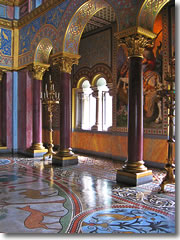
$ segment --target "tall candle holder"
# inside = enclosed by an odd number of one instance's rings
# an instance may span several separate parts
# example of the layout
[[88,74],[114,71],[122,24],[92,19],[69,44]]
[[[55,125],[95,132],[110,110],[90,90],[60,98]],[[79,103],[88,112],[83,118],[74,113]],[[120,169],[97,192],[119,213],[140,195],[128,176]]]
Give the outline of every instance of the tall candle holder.
[[49,91],[46,83],[45,88],[45,90],[41,95],[42,104],[44,105],[48,112],[48,114],[49,120],[48,118],[49,124],[49,137],[48,152],[42,156],[44,161],[46,157],[52,158],[53,154],[55,154],[55,152],[53,150],[54,145],[53,144],[53,131],[52,126],[53,110],[55,106],[55,104],[59,104],[60,98],[60,93],[57,93],[54,89],[54,85],[51,79],[51,75],[49,75]]
[[165,80],[168,84],[162,86],[162,89],[157,91],[159,95],[165,99],[165,103],[168,110],[168,141],[167,139],[168,145],[168,153],[167,164],[165,165],[166,175],[163,180],[160,186],[162,191],[164,192],[164,189],[165,185],[170,184],[175,184],[175,175],[174,173],[175,167],[173,155],[173,145],[175,144],[174,133],[174,120],[175,116],[174,112],[175,108],[175,70],[174,72],[175,66],[175,58],[171,58],[173,59],[170,59],[170,68],[168,73],[166,73]]

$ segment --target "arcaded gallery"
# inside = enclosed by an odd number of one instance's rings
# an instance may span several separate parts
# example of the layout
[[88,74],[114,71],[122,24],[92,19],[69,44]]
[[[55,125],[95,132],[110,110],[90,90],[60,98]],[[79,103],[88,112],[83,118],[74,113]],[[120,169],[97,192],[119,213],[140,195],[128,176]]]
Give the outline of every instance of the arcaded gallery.
[[96,238],[109,233],[120,237],[124,234],[159,234],[176,234],[175,179],[175,40],[175,1],[167,0],[10,0],[0,0],[0,233],[37,233],[86,234],[97,233]]

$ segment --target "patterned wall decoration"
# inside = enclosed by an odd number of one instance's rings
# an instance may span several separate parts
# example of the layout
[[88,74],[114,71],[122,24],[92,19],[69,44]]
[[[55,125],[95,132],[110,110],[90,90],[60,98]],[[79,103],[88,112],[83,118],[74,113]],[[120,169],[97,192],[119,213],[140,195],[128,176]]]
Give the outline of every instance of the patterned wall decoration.
[[11,43],[12,39],[12,31],[8,29],[2,28],[0,28],[0,64],[1,66],[5,66],[12,67],[12,54],[11,50],[12,51],[11,47],[12,41]]
[[53,47],[52,44],[52,43],[49,39],[45,38],[46,39],[42,39],[39,44],[36,51],[35,56],[35,61],[38,62],[44,63],[48,64],[49,60],[49,56]]
[[153,30],[154,20],[155,22],[156,17],[165,4],[169,2],[171,0],[146,0],[142,7],[141,12],[140,12],[138,21],[140,26],[151,31]]
[[12,31],[7,29],[1,28],[0,29],[0,51],[3,55],[7,56],[11,56],[11,45],[12,35]]
[[22,66],[33,61],[34,61],[34,57],[35,51],[40,41],[45,38],[49,40],[53,46],[53,51],[57,52],[56,43],[58,39],[57,36],[57,30],[51,25],[46,25],[42,27],[40,31],[38,31],[33,40],[31,43],[30,47],[30,51],[26,52],[26,53],[19,56],[19,66]]
[[[20,44],[19,53],[20,55],[30,51],[31,45],[31,43],[35,36],[38,31],[40,30],[40,36],[41,37],[43,30],[45,31],[45,29],[46,28],[40,29],[46,25],[52,25],[56,30],[61,20],[61,18],[70,0],[66,0],[60,5],[52,9],[40,17],[34,20],[29,24],[20,29]],[[41,38],[38,40],[40,41],[41,39]]]
[[87,67],[84,67],[80,69],[74,74],[73,79],[73,88],[77,88],[78,81],[83,77],[86,77],[90,82],[92,85],[92,82],[95,76],[99,74],[102,74],[105,78],[108,84],[113,82],[112,77],[112,73],[110,67],[104,64],[97,64],[91,68]]
[[[159,88],[163,82],[163,47],[162,49],[163,36],[162,32],[163,28],[162,17],[162,13],[160,13],[156,19],[153,31],[157,34],[155,41],[154,47],[145,49],[144,53],[143,66],[143,79],[144,101],[144,133],[153,134],[162,134],[163,132],[162,130],[165,119],[164,116],[164,108],[163,101],[157,95],[156,88]],[[117,54],[117,82],[116,89],[117,93],[116,116],[116,123],[117,127],[120,127],[120,130],[126,132],[128,112],[127,106],[128,102],[128,58],[127,49],[124,47],[119,47]]]
[[80,44],[79,53],[81,57],[77,66],[74,66],[76,72],[79,68],[86,67],[86,66],[90,68],[99,63],[107,64],[110,68],[111,66],[111,28],[108,29],[100,32],[83,38],[81,39]]

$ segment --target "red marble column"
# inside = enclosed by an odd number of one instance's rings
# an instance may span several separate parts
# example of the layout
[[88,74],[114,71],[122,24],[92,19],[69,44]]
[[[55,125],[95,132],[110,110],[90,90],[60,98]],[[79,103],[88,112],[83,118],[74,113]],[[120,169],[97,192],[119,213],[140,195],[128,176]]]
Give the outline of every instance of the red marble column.
[[128,47],[129,63],[129,77],[128,100],[128,157],[122,169],[117,171],[116,179],[118,182],[122,182],[133,185],[138,185],[153,181],[152,180],[152,171],[147,169],[144,165],[143,156],[143,86],[142,65],[143,53],[144,49],[149,43],[149,38],[143,36],[139,34],[135,34],[130,37],[123,37],[119,42],[120,44],[124,44]]
[[44,149],[44,147],[42,145],[42,106],[40,98],[42,86],[42,82],[41,80],[33,79],[33,144],[36,144],[41,145],[42,149]]
[[57,154],[53,156],[52,163],[58,165],[64,166],[76,164],[78,163],[78,159],[76,155],[72,152],[71,145],[71,76],[70,74],[65,72],[61,72],[60,75],[60,146],[59,150]]
[[136,171],[141,172],[143,172],[148,169],[142,164],[144,164],[143,159],[143,88],[142,65],[142,57],[130,57],[129,60],[129,78],[128,101],[128,163],[129,164],[125,165],[124,169],[128,168],[128,171],[132,172]]
[[61,72],[60,77],[61,77],[60,82],[60,90],[61,88],[60,97],[61,95],[60,104],[60,153],[61,151],[60,155],[65,156],[65,155],[69,156],[73,156],[72,155],[70,147],[70,143],[71,125],[71,77],[70,79],[71,75],[69,73]]
[[6,72],[6,75],[3,76],[2,85],[2,124],[2,144],[8,148],[8,149],[12,149],[12,72]]
[[48,150],[43,147],[42,138],[42,108],[41,97],[42,81],[44,73],[49,67],[51,65],[47,64],[39,63],[35,63],[30,65],[28,67],[32,77],[33,81],[33,138],[32,136],[33,141],[32,145],[28,151],[33,157],[43,156],[46,151]]
[[74,64],[78,64],[78,59],[81,57],[78,55],[74,55],[70,53],[66,53],[64,52],[57,55],[51,59],[53,64],[54,65],[58,67],[60,71],[60,148],[57,154],[53,155],[52,162],[53,164],[62,166],[66,166],[79,163],[78,162],[78,158],[72,151],[70,146],[71,132],[71,77],[72,65]]
[[2,76],[0,76],[1,77],[0,80],[0,148],[2,145]]
[[32,145],[32,138],[33,132],[32,134],[33,120],[33,108],[32,89],[33,79],[30,78],[27,68],[19,71],[18,90],[18,139],[19,151],[25,153],[23,152],[27,149]]

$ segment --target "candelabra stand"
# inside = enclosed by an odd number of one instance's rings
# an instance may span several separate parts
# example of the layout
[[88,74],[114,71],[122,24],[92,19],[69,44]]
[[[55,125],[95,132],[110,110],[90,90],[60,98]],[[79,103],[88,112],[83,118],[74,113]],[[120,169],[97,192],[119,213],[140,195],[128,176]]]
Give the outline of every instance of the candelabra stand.
[[42,104],[44,104],[46,109],[47,109],[48,113],[49,120],[48,118],[49,124],[49,137],[48,152],[42,156],[44,161],[46,157],[52,158],[53,154],[55,154],[55,152],[53,150],[53,141],[52,132],[53,134],[52,123],[53,111],[55,104],[59,104],[60,98],[60,94],[56,92],[55,93],[54,87],[54,83],[53,85],[51,78],[51,74],[49,77],[49,90],[48,92],[47,83],[45,86],[45,92],[40,94],[42,95],[41,96]]
[[175,167],[173,155],[173,145],[175,144],[174,133],[174,120],[175,116],[174,112],[175,108],[175,76],[174,72],[175,60],[174,58],[170,60],[170,73],[167,73],[165,77],[165,81],[167,82],[166,86],[163,85],[161,90],[158,91],[158,95],[164,98],[165,99],[165,103],[168,109],[168,141],[167,139],[168,145],[168,155],[167,164],[165,165],[166,175],[163,180],[160,186],[162,191],[164,192],[164,188],[166,184],[175,184],[175,177],[174,173]]

